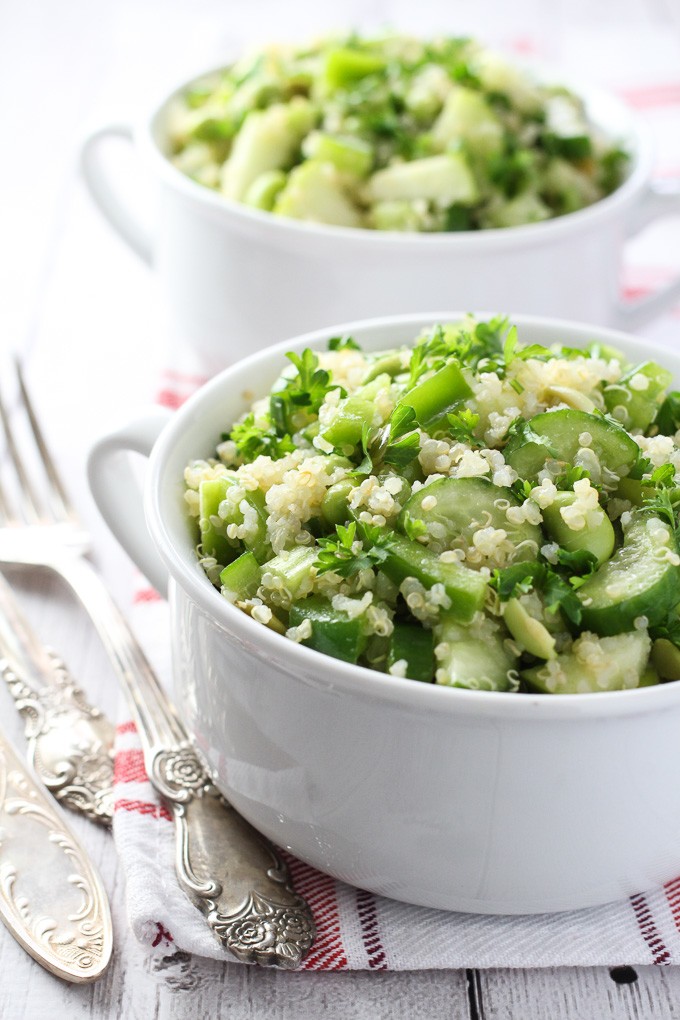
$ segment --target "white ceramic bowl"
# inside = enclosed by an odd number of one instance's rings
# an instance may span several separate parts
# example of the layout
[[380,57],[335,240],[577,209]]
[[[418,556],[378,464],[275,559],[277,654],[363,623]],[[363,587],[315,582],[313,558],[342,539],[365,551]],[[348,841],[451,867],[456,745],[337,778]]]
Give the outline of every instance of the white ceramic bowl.
[[[147,414],[103,438],[90,457],[90,482],[95,499],[114,532],[160,590],[169,585],[176,701],[221,790],[253,825],[307,862],[343,880],[397,899],[434,907],[484,913],[524,913],[569,910],[613,900],[663,883],[680,872],[680,689],[678,683],[621,692],[558,696],[478,692],[419,684],[344,663],[287,640],[251,620],[219,596],[197,563],[183,499],[183,468],[190,459],[211,454],[223,429],[278,377],[285,351],[324,346],[328,337],[349,332],[369,351],[409,342],[425,324],[459,317],[450,313],[383,319],[322,330],[255,355],[218,375],[174,414]],[[598,340],[618,346],[632,358],[657,357],[680,377],[680,357],[612,331],[548,320],[516,318],[522,341],[579,345]],[[146,527],[127,454],[131,449],[151,453],[146,482]]]
[[[680,211],[680,189],[667,181],[663,189],[652,184],[652,152],[641,123],[615,98],[581,88],[592,121],[628,147],[633,157],[629,176],[616,192],[587,209],[541,223],[511,228],[446,234],[403,234],[315,225],[260,212],[231,201],[186,177],[167,160],[167,116],[172,101],[191,84],[182,82],[133,127],[127,124],[109,124],[92,132],[82,145],[82,170],[93,197],[113,227],[155,269],[174,329],[201,355],[209,367],[221,367],[282,337],[321,327],[325,323],[392,313],[412,313],[428,307],[493,307],[520,312],[561,317],[633,330],[680,298],[680,281],[629,307],[620,302],[621,259],[626,238],[657,217]],[[155,219],[150,233],[123,200],[106,164],[106,143],[114,136],[135,143],[142,171],[157,198]]]

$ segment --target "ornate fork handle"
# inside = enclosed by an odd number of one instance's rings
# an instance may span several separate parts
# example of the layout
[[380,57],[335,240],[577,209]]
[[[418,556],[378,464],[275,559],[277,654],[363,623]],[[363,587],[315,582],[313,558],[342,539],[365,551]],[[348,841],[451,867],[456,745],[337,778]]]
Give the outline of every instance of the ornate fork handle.
[[240,960],[289,970],[298,966],[313,943],[316,931],[310,907],[292,888],[287,867],[271,845],[222,798],[192,746],[185,729],[126,622],[95,570],[84,559],[61,555],[49,564],[67,581],[86,608],[101,637],[128,698],[143,746],[146,770],[153,785],[168,802],[176,825],[176,870],[179,883],[194,904],[203,912],[211,929],[224,948]]
[[111,825],[113,810],[113,747],[114,727],[100,711],[89,704],[62,661],[38,640],[23,617],[6,582],[0,576],[0,672],[24,719],[29,761],[47,787],[62,804],[102,825]]

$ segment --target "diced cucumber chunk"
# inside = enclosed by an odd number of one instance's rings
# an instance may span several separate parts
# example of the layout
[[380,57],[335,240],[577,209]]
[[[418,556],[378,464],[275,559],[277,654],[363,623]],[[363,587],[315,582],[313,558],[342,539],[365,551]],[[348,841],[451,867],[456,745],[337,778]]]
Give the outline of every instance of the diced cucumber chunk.
[[286,184],[287,176],[283,170],[269,170],[259,175],[252,183],[245,194],[244,203],[249,206],[267,211],[272,211],[277,197]]
[[366,76],[383,70],[386,65],[385,58],[376,53],[346,48],[337,48],[329,51],[326,56],[325,65],[325,81],[332,89],[348,87]]
[[442,110],[432,128],[432,134],[435,141],[440,148],[447,148],[462,141],[471,152],[487,158],[501,151],[504,144],[504,131],[503,126],[482,94],[478,91],[462,86],[457,86],[447,96]]
[[289,623],[290,627],[297,627],[307,620],[311,622],[311,635],[302,641],[306,646],[345,661],[356,663],[367,643],[367,638],[363,632],[361,617],[350,618],[346,612],[335,610],[329,601],[319,596],[311,596],[301,601],[296,602],[290,607]]
[[311,127],[316,115],[312,106],[306,99],[298,98],[287,104],[275,104],[264,110],[254,110],[248,114],[234,142],[231,153],[222,170],[221,189],[225,196],[237,201],[242,201],[253,183],[265,172],[284,169],[291,164],[302,139]]
[[607,386],[604,391],[604,397],[607,410],[629,430],[638,429],[646,431],[655,419],[667,388],[672,381],[672,373],[653,362],[647,361],[628,370],[617,383]]
[[588,158],[592,153],[590,130],[581,105],[573,96],[557,95],[550,98],[546,104],[545,127],[543,134],[543,143],[548,151],[569,160],[579,161]]
[[544,528],[552,539],[569,552],[584,550],[594,554],[599,566],[610,558],[614,550],[616,539],[614,528],[608,516],[600,506],[590,510],[584,527],[576,530],[569,527],[562,516],[561,511],[577,502],[577,495],[571,491],[558,491],[555,496],[553,502],[542,510]]
[[512,597],[504,605],[503,619],[508,629],[520,648],[539,658],[550,659],[555,656],[555,640],[542,622],[533,618],[518,599]]
[[653,671],[648,671],[650,640],[645,630],[601,638],[587,633],[575,642],[571,650],[542,665],[523,671],[521,675],[525,682],[535,690],[548,694],[572,694],[622,690],[645,686],[658,681]]
[[291,170],[286,185],[277,198],[273,211],[277,214],[301,220],[347,227],[362,227],[362,216],[347,192],[338,170],[330,163],[317,160],[307,160]]
[[618,479],[627,475],[638,458],[639,449],[633,438],[623,429],[606,418],[583,411],[568,409],[543,412],[521,424],[506,446],[504,452],[505,459],[522,479],[535,479],[549,459],[564,464],[573,464],[578,451],[583,445],[580,438],[585,432],[590,438],[589,449],[595,454],[603,470],[603,484],[607,487],[608,479]]
[[199,486],[199,525],[201,546],[203,555],[214,557],[219,564],[226,565],[238,555],[238,542],[230,540],[226,533],[226,521],[219,517],[218,510],[221,503],[224,499],[229,486],[234,484],[234,480],[226,477],[212,479],[204,479]]
[[222,588],[222,594],[230,601],[234,601],[251,598],[255,596],[260,583],[262,570],[253,553],[249,551],[242,554],[222,570],[220,577]]
[[363,386],[381,375],[387,375],[392,378],[404,371],[404,352],[396,350],[378,358],[371,366],[362,380]]
[[550,209],[535,192],[527,191],[511,199],[491,202],[488,210],[484,216],[484,226],[494,228],[507,228],[545,221],[553,215]]
[[499,634],[488,634],[482,641],[478,636],[474,636],[454,618],[447,614],[435,628],[437,666],[435,674],[436,684],[488,691],[507,691],[515,686],[510,674],[517,664],[517,659]]
[[393,533],[386,544],[386,558],[381,564],[381,570],[398,586],[408,577],[413,577],[429,589],[435,584],[442,584],[451,602],[450,617],[461,623],[469,623],[476,612],[482,608],[488,583],[482,574],[456,562],[442,562],[438,556],[420,544]]
[[370,145],[361,139],[350,136],[335,136],[317,131],[312,133],[304,140],[302,148],[303,153],[306,158],[331,163],[340,171],[358,177],[365,177],[371,169],[373,162],[373,151]]
[[350,491],[358,484],[358,479],[344,479],[328,487],[321,502],[321,514],[325,521],[332,525],[344,524],[349,518],[349,507],[348,503]]
[[646,619],[646,626],[654,626],[664,622],[669,611],[680,601],[680,567],[676,565],[677,555],[676,543],[668,524],[647,514],[637,512],[624,534],[624,545],[579,588],[577,593],[582,605],[582,626],[601,635],[614,635],[635,629],[635,620]]
[[364,425],[372,425],[376,413],[375,398],[379,391],[390,384],[391,380],[388,375],[379,375],[339,402],[335,416],[328,426],[321,434],[322,438],[337,448],[356,446],[361,440]]
[[[405,531],[408,520],[421,520],[428,526],[435,525],[428,535],[427,546],[433,552],[440,553],[447,549],[458,547],[466,549],[472,546],[474,533],[484,526],[504,531],[515,550],[511,561],[535,559],[544,540],[540,527],[526,522],[514,524],[508,520],[506,512],[509,507],[520,505],[511,489],[494,485],[487,478],[469,478],[444,478],[433,482],[414,493],[405,504],[397,522],[399,529]],[[434,506],[430,506],[431,498],[436,501]],[[422,508],[425,500],[428,509]]]
[[479,192],[474,176],[466,159],[461,153],[448,153],[393,165],[378,171],[369,178],[367,185],[367,195],[369,202],[418,199],[434,201],[443,206],[454,204],[473,205],[479,200]]
[[451,358],[442,368],[404,393],[395,407],[395,411],[405,406],[412,407],[415,412],[417,423],[424,428],[435,419],[454,407],[462,400],[472,395],[472,391],[467,383],[457,362]]
[[432,682],[434,673],[433,633],[418,625],[399,622],[395,622],[393,632],[390,639],[387,661],[388,671],[395,663],[404,661],[406,665],[404,676],[410,679],[425,682]]
[[298,599],[304,598],[311,590],[315,573],[314,568],[318,553],[318,549],[302,546],[289,550],[285,550],[270,559],[263,567],[261,583],[269,601],[285,609]]

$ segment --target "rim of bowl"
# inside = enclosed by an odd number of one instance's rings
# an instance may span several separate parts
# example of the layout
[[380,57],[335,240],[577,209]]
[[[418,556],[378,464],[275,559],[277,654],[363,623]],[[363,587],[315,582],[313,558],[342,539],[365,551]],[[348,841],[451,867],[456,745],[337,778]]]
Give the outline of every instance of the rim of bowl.
[[631,154],[631,167],[625,179],[614,192],[585,208],[540,222],[504,228],[493,228],[471,231],[420,233],[416,232],[382,231],[301,221],[248,207],[196,182],[174,166],[163,150],[160,139],[163,117],[171,103],[193,84],[218,73],[230,65],[223,64],[192,76],[165,93],[153,106],[152,112],[139,127],[141,146],[160,175],[167,183],[215,214],[229,215],[251,228],[269,228],[282,235],[291,234],[299,238],[321,238],[337,242],[355,242],[397,249],[451,247],[511,247],[522,241],[540,243],[543,239],[577,230],[584,224],[594,224],[612,214],[645,186],[649,179],[652,162],[651,139],[642,122],[620,99],[603,89],[574,85],[567,75],[559,76],[559,83],[567,85],[586,102],[587,107],[599,105],[614,111],[617,119],[625,126],[622,138],[607,129],[606,118],[596,118],[596,123],[606,131],[613,142],[621,140]]
[[[299,665],[301,673],[325,676],[325,682],[382,700],[404,704],[429,712],[436,704],[437,710],[498,717],[547,718],[558,721],[651,712],[679,702],[680,680],[643,688],[553,696],[472,690],[425,683],[397,677],[339,660],[294,642],[255,622],[220,596],[195,559],[191,561],[178,550],[174,536],[166,522],[161,497],[165,469],[184,424],[211,395],[229,387],[233,375],[283,358],[288,348],[323,342],[330,336],[358,333],[368,328],[413,325],[414,331],[430,322],[454,321],[466,313],[446,312],[377,317],[334,325],[304,334],[252,354],[219,373],[192,395],[167,423],[152,450],[145,490],[145,510],[151,536],[172,578],[226,634],[235,633],[247,644],[257,643],[259,656],[275,661],[283,659],[289,673]],[[680,356],[655,343],[613,329],[549,317],[507,313],[509,318],[521,331],[523,324],[578,333],[578,339],[603,342],[643,348],[640,354],[678,362],[677,370],[680,377]],[[495,313],[479,312],[475,316],[482,319]]]

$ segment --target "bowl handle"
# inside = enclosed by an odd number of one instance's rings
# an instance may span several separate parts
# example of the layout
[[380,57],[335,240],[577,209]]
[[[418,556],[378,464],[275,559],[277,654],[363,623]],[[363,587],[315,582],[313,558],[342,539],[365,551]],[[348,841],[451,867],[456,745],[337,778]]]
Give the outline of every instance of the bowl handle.
[[161,408],[151,408],[145,413],[125,423],[106,434],[95,443],[89,454],[87,468],[89,486],[96,504],[108,526],[128,554],[160,594],[167,595],[168,572],[151,539],[144,516],[142,491],[129,453],[138,453],[148,457],[160,433],[171,417],[171,411]]
[[[628,230],[629,236],[634,235],[659,218],[676,215],[680,215],[680,181],[672,181],[667,183],[654,182],[649,185],[640,202]],[[632,303],[619,303],[617,327],[632,332],[655,317],[670,309],[680,298],[680,276],[659,289],[656,293]]]
[[122,123],[111,123],[92,130],[82,144],[80,155],[80,168],[89,191],[100,211],[119,235],[145,263],[152,264],[152,243],[148,232],[121,197],[112,182],[104,161],[104,143],[113,138],[121,139],[132,145],[134,140],[132,126]]

